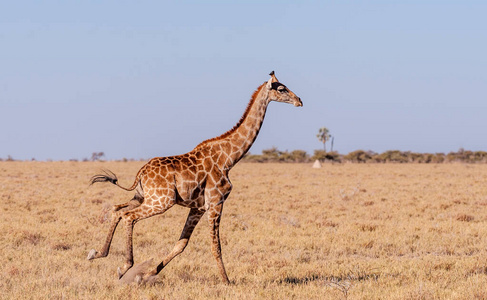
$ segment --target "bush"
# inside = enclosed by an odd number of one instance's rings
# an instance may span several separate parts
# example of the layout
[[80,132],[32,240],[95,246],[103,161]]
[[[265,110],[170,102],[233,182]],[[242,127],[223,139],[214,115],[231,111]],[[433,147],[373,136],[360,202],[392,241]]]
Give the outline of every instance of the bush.
[[271,147],[273,148],[262,150],[262,156],[265,161],[268,161],[275,162],[279,160],[279,157],[281,153],[276,147]]
[[312,161],[317,160],[325,162],[327,161],[336,162],[341,162],[342,158],[342,156],[337,152],[336,151],[328,152],[324,150],[314,150],[314,154],[311,158]]
[[315,160],[324,161],[326,160],[326,156],[327,152],[324,150],[314,150],[314,154],[311,159],[314,161]]
[[487,152],[483,151],[478,151],[474,152],[469,150],[465,150],[461,148],[456,152],[451,152],[446,155],[445,159],[449,162],[455,162],[476,163],[483,163],[487,162]]
[[365,150],[358,150],[351,152],[343,157],[345,161],[346,160],[352,162],[363,163],[370,162],[373,157],[373,153],[364,151]]
[[294,150],[290,153],[290,157],[293,162],[305,162],[309,161],[309,157],[305,150]]
[[409,161],[408,156],[409,152],[402,152],[398,150],[389,150],[377,156],[378,161],[381,162],[391,162],[402,163],[406,163]]
[[257,162],[261,163],[266,162],[295,162],[300,163],[309,161],[309,157],[305,150],[293,150],[292,152],[284,151],[280,151],[275,147],[271,147],[273,148],[263,150],[261,155],[247,154],[243,157],[242,161],[253,162]]

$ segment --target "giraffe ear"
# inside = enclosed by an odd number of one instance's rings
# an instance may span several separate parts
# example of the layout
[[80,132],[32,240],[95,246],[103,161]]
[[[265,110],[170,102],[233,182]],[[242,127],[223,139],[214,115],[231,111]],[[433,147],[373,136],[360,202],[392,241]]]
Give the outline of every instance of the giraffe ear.
[[273,78],[271,77],[268,81],[266,85],[266,88],[269,90],[271,90],[272,86],[272,82]]
[[271,77],[267,83],[267,89],[269,89],[269,91],[272,87],[272,83],[274,82],[278,82],[278,80],[275,75],[275,72],[273,71],[269,74]]

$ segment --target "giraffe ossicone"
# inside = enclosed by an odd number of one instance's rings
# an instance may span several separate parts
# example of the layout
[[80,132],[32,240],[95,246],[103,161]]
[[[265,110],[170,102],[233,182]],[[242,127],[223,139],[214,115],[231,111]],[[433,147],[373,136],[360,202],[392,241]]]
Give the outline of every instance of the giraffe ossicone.
[[[177,156],[153,158],[139,170],[131,187],[127,188],[119,185],[117,177],[109,171],[104,174],[94,176],[90,183],[109,182],[129,191],[136,190],[135,196],[126,203],[113,206],[109,231],[101,251],[91,250],[86,259],[91,260],[107,256],[116,227],[121,221],[125,229],[126,245],[124,265],[118,269],[119,278],[128,281],[144,282],[153,279],[173,258],[183,252],[195,227],[205,212],[207,212],[212,242],[211,250],[216,260],[223,283],[230,283],[222,259],[219,227],[223,205],[232,189],[228,174],[229,170],[247,153],[259,133],[269,102],[274,101],[292,104],[297,107],[303,105],[301,99],[297,96],[276,78],[273,70],[270,79],[259,86],[252,96],[242,117],[234,127],[220,136],[206,140],[199,144],[190,152]],[[144,265],[131,269],[134,263],[132,237],[134,224],[138,221],[165,212],[175,204],[191,208],[180,237],[173,249],[155,268],[151,269]]]

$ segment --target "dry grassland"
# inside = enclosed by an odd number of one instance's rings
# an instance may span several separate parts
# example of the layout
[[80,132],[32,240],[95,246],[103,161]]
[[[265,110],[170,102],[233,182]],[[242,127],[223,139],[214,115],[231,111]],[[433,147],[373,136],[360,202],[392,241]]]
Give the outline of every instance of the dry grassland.
[[[123,262],[123,231],[118,227],[110,255],[104,259],[86,261],[86,255],[91,248],[100,248],[107,232],[107,211],[111,205],[127,201],[132,195],[108,183],[88,187],[89,177],[106,167],[118,174],[121,184],[130,185],[142,162],[0,162],[0,299],[346,299],[487,299],[487,165],[442,164],[438,165],[354,164],[326,165],[321,169],[312,169],[310,164],[239,164],[230,173],[234,188],[225,205],[221,227],[223,256],[232,285],[221,284],[215,261],[210,250],[209,230],[205,216],[198,226],[186,250],[161,272],[156,283],[150,286],[119,285],[116,278],[116,270]],[[188,210],[177,205],[163,215],[140,221],[134,229],[134,252],[136,263],[152,258],[158,260],[172,249],[182,229]]]

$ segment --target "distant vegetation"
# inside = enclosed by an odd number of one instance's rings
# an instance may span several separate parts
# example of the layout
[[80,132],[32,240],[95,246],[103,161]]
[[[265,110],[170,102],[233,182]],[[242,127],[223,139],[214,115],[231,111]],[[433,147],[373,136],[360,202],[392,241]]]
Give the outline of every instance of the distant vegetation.
[[[253,154],[249,153],[241,160],[245,162],[270,163],[303,163],[312,162],[318,160],[322,162],[341,163],[451,163],[455,162],[470,163],[487,163],[487,151],[472,151],[461,148],[457,152],[441,153],[420,153],[408,151],[393,150],[389,150],[382,153],[377,153],[373,151],[356,150],[347,154],[341,154],[336,151],[314,150],[313,155],[308,154],[305,150],[282,151],[275,147],[263,150],[261,154]],[[105,156],[104,152],[94,152],[89,160],[86,158],[81,161],[103,161],[101,158]],[[126,162],[131,161],[144,161],[148,159],[130,159],[124,158],[118,161]],[[10,155],[6,158],[0,158],[0,161],[17,161]],[[78,161],[76,158],[69,161]],[[31,161],[36,161],[33,157]]]
[[340,163],[344,162],[361,163],[449,163],[453,162],[474,163],[487,163],[487,152],[483,151],[473,151],[460,149],[456,152],[442,153],[418,153],[409,151],[389,150],[382,153],[377,153],[373,151],[356,150],[345,155],[339,153],[335,151],[327,152],[323,150],[315,150],[313,155],[309,155],[305,150],[281,151],[274,147],[269,149],[263,150],[261,155],[249,154],[244,157],[243,161],[252,162],[308,162],[318,160],[325,162],[333,162]]

